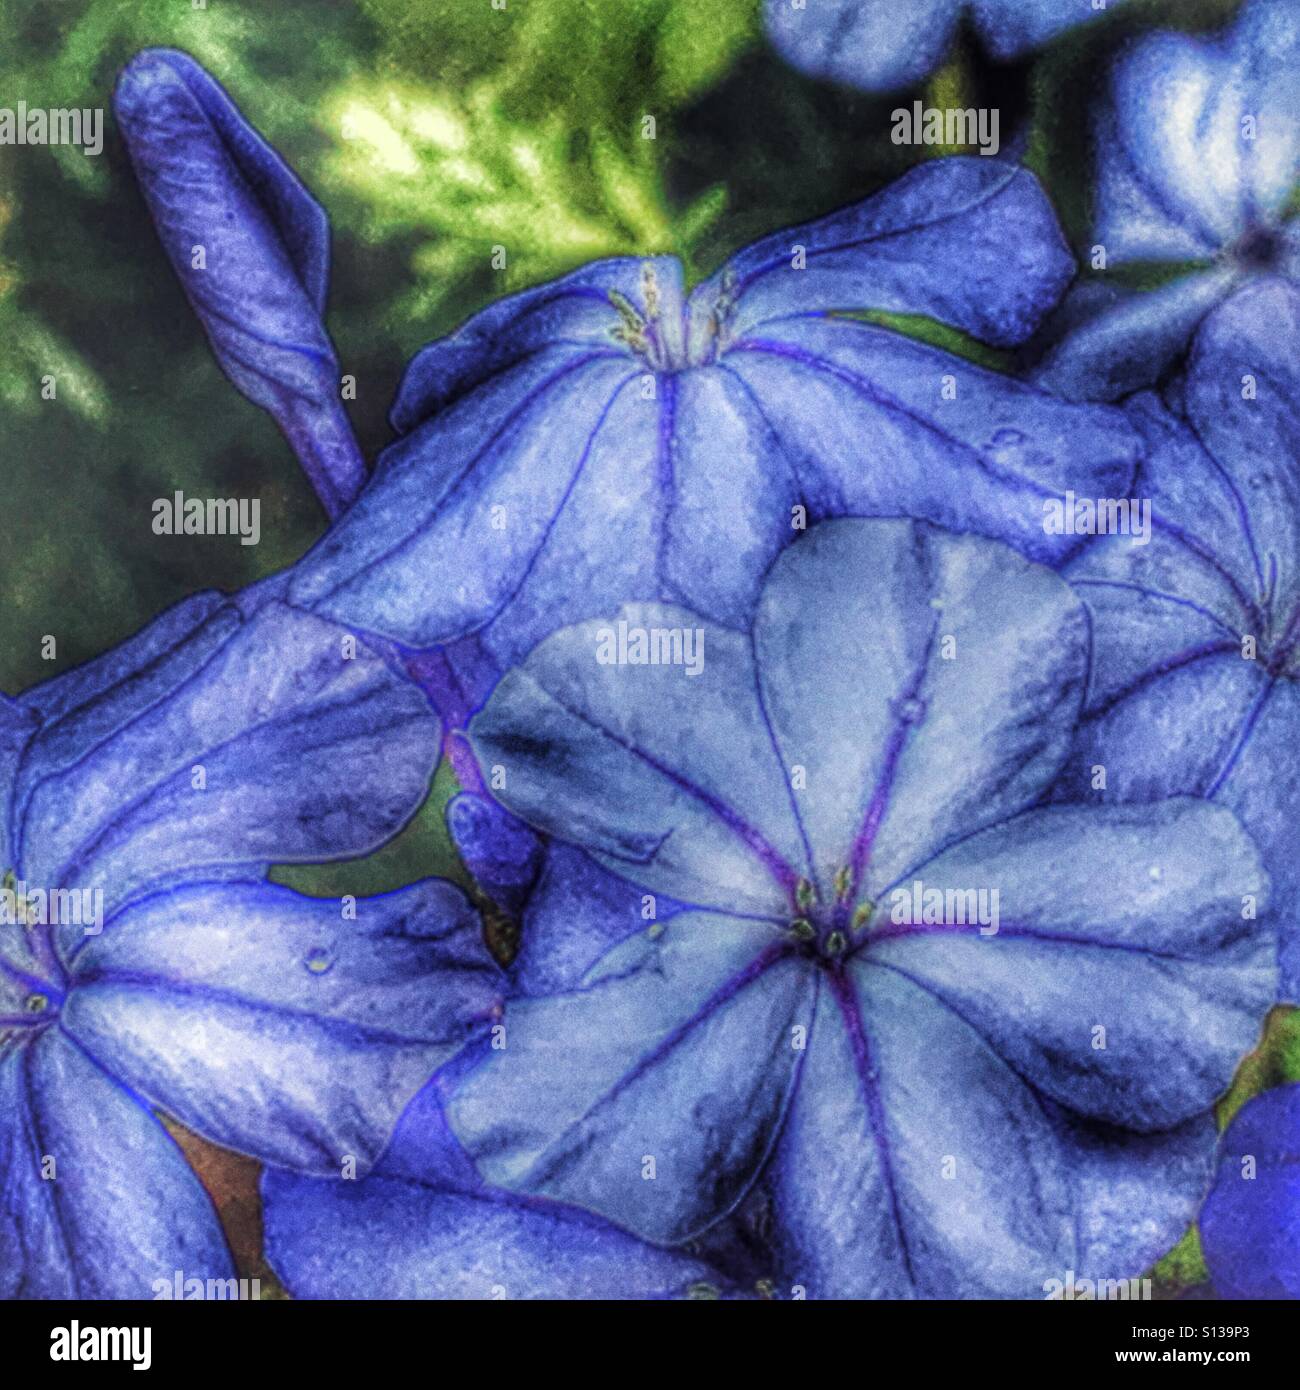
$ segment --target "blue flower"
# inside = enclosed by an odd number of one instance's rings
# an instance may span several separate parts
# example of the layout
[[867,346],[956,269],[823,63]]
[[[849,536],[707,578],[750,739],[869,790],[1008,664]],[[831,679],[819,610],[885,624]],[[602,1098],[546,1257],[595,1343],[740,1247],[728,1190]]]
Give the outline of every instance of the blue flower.
[[1235,289],[1262,276],[1300,277],[1300,223],[1296,223],[1294,197],[1300,177],[1300,14],[1291,0],[1249,0],[1224,36],[1204,38],[1162,32],[1144,39],[1118,61],[1097,125],[1098,178],[1094,243],[1105,250],[1107,270],[1181,263],[1182,273],[1159,288],[1143,292],[1115,290],[1081,296],[1070,316],[1079,320],[1034,373],[1034,381],[1071,399],[1112,399],[1154,384],[1186,347],[1203,317]]
[[429,647],[469,635],[504,669],[559,626],[637,600],[681,601],[723,623],[747,623],[764,568],[805,523],[840,514],[907,514],[1011,540],[1033,555],[1060,559],[1067,546],[1042,530],[1042,498],[1071,488],[1090,495],[1124,496],[1137,460],[1137,442],[1120,415],[1099,407],[1074,407],[890,330],[835,314],[853,308],[929,314],[992,342],[1022,339],[1061,292],[1072,271],[1051,211],[1029,173],[990,160],[952,159],[927,163],[867,202],[758,242],[687,296],[675,260],[609,260],[499,302],[413,359],[392,415],[402,437],[385,453],[361,498],[300,565],[291,593],[299,604],[413,647]]
[[132,59],[118,79],[114,110],[160,239],[222,367],[241,392],[276,418],[331,517],[354,499],[365,477],[364,463],[342,403],[339,364],[323,323],[329,271],[329,229],[326,215],[282,159],[244,119],[222,87],[189,56],[174,50],[149,48]]
[[[489,1185],[580,1206],[656,1245],[676,1247],[709,1231],[762,1184],[771,1202],[781,1278],[817,1296],[1040,1295],[1048,1278],[1132,1276],[1174,1242],[1204,1188],[1213,1131],[1207,1111],[1252,1039],[1276,984],[1268,927],[1242,920],[1243,894],[1263,905],[1267,876],[1231,813],[1191,798],[1133,807],[1037,806],[1068,750],[1088,668],[1084,607],[1059,578],[1001,545],[907,521],[825,522],[786,550],[770,569],[751,630],[732,631],[675,606],[628,605],[619,618],[672,656],[671,631],[703,641],[703,670],[633,661],[607,663],[609,623],[590,622],[559,632],[506,677],[469,730],[481,762],[499,769],[506,806],[640,887],[650,923],[603,954],[576,988],[510,1005],[504,1046],[454,1088],[449,1121]],[[653,914],[659,894],[686,906],[665,923]]]
[[[649,1299],[775,1297],[778,1291],[764,1272],[766,1258],[753,1232],[740,1222],[729,1223],[718,1239],[689,1253],[658,1249],[576,1207],[488,1188],[448,1130],[441,1105],[447,1082],[440,1074],[412,1105],[374,1171],[361,1182],[308,1177],[268,1168],[262,1183],[267,1258],[292,1296],[309,1298],[470,1299]],[[472,1061],[472,1051],[449,1066],[452,1073]]]
[[1242,1108],[1221,1139],[1219,1172],[1200,1216],[1200,1232],[1205,1260],[1218,1296],[1235,1299],[1300,1299],[1300,1085],[1286,1085],[1255,1097]]
[[775,47],[792,66],[811,77],[835,80],[863,90],[891,90],[918,83],[940,65],[963,17],[968,12],[987,49],[1000,61],[1013,59],[1069,29],[1106,14],[1090,0],[765,0],[766,28]]
[[491,1011],[498,991],[474,913],[456,888],[433,880],[356,906],[355,919],[336,901],[308,898],[265,881],[268,865],[363,855],[392,835],[423,801],[437,754],[439,729],[419,691],[348,633],[281,604],[198,596],[173,609],[115,652],[0,705],[0,965],[0,1297],[148,1297],[155,1278],[228,1276],[231,1263],[213,1210],[154,1108],[219,1144],[304,1172],[338,1173],[349,1156],[363,1173],[382,1150],[406,1102]]
[[[1092,610],[1094,656],[1085,715],[1061,791],[1066,797],[1144,801],[1182,793],[1201,794],[1232,809],[1255,839],[1272,877],[1274,914],[1280,929],[1282,997],[1300,1000],[1300,869],[1292,831],[1300,812],[1300,414],[1295,344],[1300,343],[1300,287],[1275,278],[1241,290],[1208,318],[1196,338],[1184,378],[1171,388],[1169,405],[1150,393],[1135,397],[1129,413],[1146,437],[1149,457],[1137,489],[1151,513],[1148,534],[1103,536],[1063,572]],[[1105,788],[1097,788],[1098,768],[1104,768]]]

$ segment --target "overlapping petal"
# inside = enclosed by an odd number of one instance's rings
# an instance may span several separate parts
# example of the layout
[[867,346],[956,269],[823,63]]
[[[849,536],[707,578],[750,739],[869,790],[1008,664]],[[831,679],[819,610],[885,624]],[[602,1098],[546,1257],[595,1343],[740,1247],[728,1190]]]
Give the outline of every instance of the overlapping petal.
[[156,1279],[171,1283],[174,1271],[202,1279],[231,1277],[235,1271],[214,1209],[175,1143],[136,1098],[56,1028],[25,1045],[0,1047],[0,1296],[7,1298],[152,1298]]
[[1300,334],[1300,289],[1276,277],[1245,287],[1209,316],[1196,339],[1184,379],[1172,393],[1173,411],[1148,396],[1130,408],[1148,443],[1149,456],[1138,491],[1149,495],[1152,522],[1149,537],[1105,536],[1064,571],[1091,611],[1094,647],[1088,706],[1062,781],[1062,793],[1087,799],[1146,800],[1182,793],[1212,796],[1235,812],[1258,843],[1275,884],[1274,910],[1282,927],[1282,995],[1291,999],[1300,988],[1300,944],[1295,927],[1300,900],[1286,812],[1296,780],[1296,650],[1300,627],[1297,504],[1300,499],[1300,449],[1294,355],[1276,349]]
[[[482,767],[499,769],[505,787],[498,794],[508,808],[541,828],[566,837],[655,891],[714,908],[782,918],[797,884],[811,869],[790,786],[767,725],[749,638],[679,609],[649,605],[624,607],[615,619],[578,624],[545,643],[502,680],[488,706],[471,724],[472,743]],[[632,665],[598,661],[601,645],[616,642],[619,622],[639,631],[694,633],[703,667],[693,678],[682,664]]]
[[348,1157],[364,1172],[381,1151],[405,1105],[434,1071],[488,1023],[498,1002],[501,981],[483,946],[478,916],[458,889],[438,879],[358,904],[352,921],[335,900],[314,900],[272,885],[202,884],[153,896],[135,904],[79,953],[60,1025],[81,1047],[151,1101],[216,1143],[304,1172],[339,1174]]
[[[579,1210],[548,1202],[531,1202],[487,1189],[456,1191],[404,1180],[372,1177],[361,1183],[307,1179],[271,1170],[262,1183],[269,1260],[294,1297],[422,1299],[663,1299],[735,1296],[735,1287],[717,1269],[687,1254],[658,1249]],[[384,1233],[383,1259],[375,1259],[375,1232]]]
[[780,54],[801,72],[869,91],[886,91],[908,86],[928,76],[942,61],[965,9],[969,12],[985,45],[999,59],[1008,60],[1039,46],[1064,31],[1101,17],[1091,0],[970,0],[970,4],[946,3],[942,0],[902,5],[886,0],[766,0],[764,13],[768,35]]
[[781,1216],[779,1242],[786,1277],[806,1285],[810,1297],[855,1298],[1034,1296],[1050,1272],[1071,1267],[1070,1197],[1062,1150],[1034,1092],[1000,1054],[997,1037],[990,1039],[901,973],[854,964],[837,982],[822,981],[804,1072],[774,1159],[773,1179]]
[[784,553],[768,577],[753,628],[753,640],[764,711],[784,768],[804,770],[796,801],[826,902],[834,899],[836,871],[848,867],[860,896],[873,898],[903,872],[955,837],[1019,811],[1037,799],[1060,767],[1079,707],[1088,654],[1084,611],[1053,575],[1002,547],[912,522],[826,522]]
[[[1056,577],[1002,548],[912,522],[826,522],[786,552],[769,574],[751,642],[709,624],[703,632],[704,670],[694,679],[680,666],[599,665],[596,656],[600,624],[582,624],[548,641],[504,681],[470,730],[481,763],[504,770],[504,803],[520,815],[597,853],[608,866],[683,901],[780,917],[793,911],[792,889],[804,875],[819,881],[827,898],[837,870],[853,866],[867,896],[955,835],[1024,808],[1050,783],[1066,750],[1082,693],[1087,639],[1082,609]],[[628,609],[624,621],[647,630],[697,627],[699,621],[677,609]],[[1004,627],[1014,619],[1024,641],[1008,645]]]
[[[243,625],[236,609],[195,604],[165,617],[123,664],[118,658],[86,679],[86,688],[56,689],[45,724],[26,750],[15,788],[13,863],[32,884],[104,890],[107,910],[178,876],[215,877],[226,871],[257,877],[266,864],[362,854],[384,842],[415,811],[427,791],[438,748],[438,723],[418,690],[350,634],[307,614],[272,602]],[[38,689],[31,701],[41,711],[44,697]],[[63,694],[73,695],[66,710],[58,702]]]
[[447,1111],[453,1128],[489,1184],[578,1204],[659,1244],[680,1244],[710,1227],[737,1204],[752,1184],[775,1138],[798,1074],[797,1030],[809,1028],[816,982],[768,924],[690,912],[677,915],[660,935],[635,938],[607,954],[580,989],[541,1000],[516,1001],[507,1019],[507,1045],[458,1087]]
[[1265,926],[1269,882],[1254,848],[1230,811],[1188,797],[1145,806],[1059,807],[1034,811],[966,839],[915,871],[927,890],[997,892],[999,920],[987,926],[896,924],[885,913],[893,891],[882,899],[881,924],[868,938],[864,959],[910,979],[985,1037],[996,1038],[999,1054],[1027,1083],[1077,1114],[1137,1132],[1171,1129],[1207,1110],[1231,1079],[1237,1061],[1252,1046],[1275,989],[1274,935]]

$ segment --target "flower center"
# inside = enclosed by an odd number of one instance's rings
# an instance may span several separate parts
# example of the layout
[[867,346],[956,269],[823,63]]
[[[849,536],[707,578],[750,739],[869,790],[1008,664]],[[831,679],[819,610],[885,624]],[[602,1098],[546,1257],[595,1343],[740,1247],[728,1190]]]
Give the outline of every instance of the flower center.
[[854,909],[851,905],[855,888],[854,877],[849,866],[842,866],[834,875],[835,897],[830,905],[822,901],[814,885],[807,879],[800,879],[795,889],[795,905],[797,913],[790,922],[789,931],[807,955],[823,965],[835,965],[859,939],[871,915],[872,905],[863,901]]
[[1231,250],[1232,258],[1244,268],[1255,271],[1267,271],[1276,267],[1283,256],[1284,242],[1282,235],[1276,228],[1263,224],[1257,224],[1246,231]]
[[620,322],[612,331],[613,337],[640,358],[651,371],[657,374],[668,374],[713,364],[727,346],[730,320],[734,306],[734,276],[726,276],[710,307],[694,306],[690,317],[664,313],[665,301],[653,265],[648,263],[642,266],[642,294],[644,311],[617,290],[608,291],[608,299],[618,313]]

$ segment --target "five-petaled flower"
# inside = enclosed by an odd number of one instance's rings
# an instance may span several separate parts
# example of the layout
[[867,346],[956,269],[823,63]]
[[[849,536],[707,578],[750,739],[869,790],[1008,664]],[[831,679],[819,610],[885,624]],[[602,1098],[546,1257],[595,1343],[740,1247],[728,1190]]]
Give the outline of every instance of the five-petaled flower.
[[[1247,837],[1227,810],[1190,797],[1135,807],[1038,806],[1068,750],[1086,679],[1088,636],[1084,607],[1060,578],[996,543],[907,521],[828,521],[786,550],[769,572],[750,631],[705,624],[710,661],[695,681],[671,667],[602,666],[593,659],[596,623],[561,631],[506,677],[470,729],[481,759],[504,768],[506,805],[635,883],[688,906],[605,952],[576,988],[507,1008],[507,1045],[455,1087],[448,1117],[489,1184],[580,1205],[660,1246],[681,1245],[725,1218],[761,1179],[772,1195],[780,1273],[815,1296],[1033,1295],[1064,1269],[1115,1278],[1140,1273],[1182,1230],[1205,1183],[1211,1106],[1247,1046],[1275,986],[1274,944],[1263,921],[1243,921],[1242,896],[1264,905],[1267,878]],[[960,908],[918,921],[898,904],[918,882],[960,903],[971,890],[998,889],[1001,924],[987,935]],[[649,627],[705,622],[676,609],[637,605],[627,616]]]
[[605,261],[502,301],[415,356],[391,417],[402,437],[385,452],[361,498],[301,563],[290,592],[304,607],[411,646],[428,647],[473,635],[503,670],[556,628],[632,601],[677,601],[728,625],[748,622],[765,566],[807,524],[838,515],[908,515],[1010,541],[1035,558],[1062,559],[1072,542],[1043,533],[1042,499],[1071,489],[1087,496],[1125,496],[1140,454],[1123,416],[1107,407],[1073,406],[878,324],[846,319],[839,310],[923,313],[993,343],[1019,342],[1057,298],[1073,270],[1051,210],[1031,174],[996,161],[954,158],[921,166],[864,203],[756,242],[688,294],[674,259]]

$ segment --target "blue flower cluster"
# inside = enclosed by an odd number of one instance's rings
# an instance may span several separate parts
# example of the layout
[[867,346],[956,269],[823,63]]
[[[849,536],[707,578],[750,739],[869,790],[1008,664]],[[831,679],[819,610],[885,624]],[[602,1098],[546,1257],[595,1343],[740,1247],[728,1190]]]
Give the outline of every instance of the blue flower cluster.
[[[306,1297],[1035,1298],[1066,1280],[1141,1276],[1196,1219],[1222,1296],[1300,1296],[1300,1109],[1292,1086],[1250,1102],[1216,1148],[1214,1109],[1275,1003],[1300,999],[1300,304],[1293,205],[1300,154],[1300,23],[1280,0],[1252,0],[1222,36],[1149,36],[1122,55],[1099,120],[1096,240],[1115,262],[1188,261],[1163,289],[1102,294],[1082,283],[1045,192],[1019,164],[977,157],[930,160],[860,204],[759,240],[693,289],[671,258],[605,260],[492,305],[412,360],[391,415],[396,437],[368,478],[337,394],[338,363],[321,319],[329,272],[325,214],[212,78],[183,53],[144,52],[121,75],[115,109],[161,239],[226,373],[285,430],[334,523],[298,566],[235,599],[198,595],[101,660],[0,704],[0,1079],[0,1288],[7,1297],[140,1295],[174,1270],[223,1277],[231,1265],[214,1211],[156,1113],[263,1163],[267,1256],[291,1293]],[[387,841],[416,811],[444,754],[461,777],[448,826],[481,893],[522,926],[518,954],[499,967],[466,894],[435,879],[368,901],[312,899],[268,881],[270,865],[355,857]],[[882,88],[917,80],[942,57],[960,6],[771,0],[773,40],[807,71]],[[1092,14],[1093,5],[974,0],[971,17],[995,55],[1013,56]],[[1053,315],[1052,346],[1022,375],[994,372],[879,322],[881,314],[927,316],[998,348],[1032,344]]]

